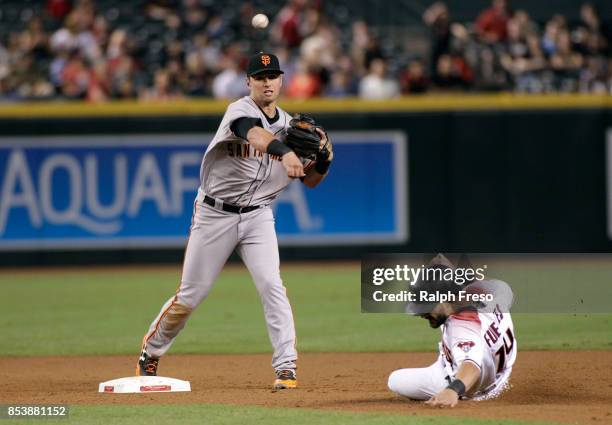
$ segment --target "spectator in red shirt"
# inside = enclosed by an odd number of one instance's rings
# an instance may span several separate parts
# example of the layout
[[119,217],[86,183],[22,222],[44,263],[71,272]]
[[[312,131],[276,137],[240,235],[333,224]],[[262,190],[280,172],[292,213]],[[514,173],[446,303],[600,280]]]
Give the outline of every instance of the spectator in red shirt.
[[477,32],[483,41],[492,44],[505,41],[507,36],[507,23],[511,16],[509,4],[509,0],[493,0],[491,7],[481,12],[476,22],[476,28]]
[[472,82],[473,78],[473,73],[465,61],[461,56],[444,54],[440,56],[437,64],[436,73],[433,78],[433,82],[437,89],[448,91],[447,90],[467,89]]
[[275,40],[277,42],[291,49],[299,47],[300,44],[303,38],[302,28],[303,14],[307,2],[304,0],[289,0],[285,6],[280,11],[276,17],[272,31],[272,36]]
[[74,51],[62,71],[62,92],[64,96],[70,99],[84,99],[86,97],[91,79],[91,74],[90,70],[83,59],[77,51]]
[[286,91],[286,95],[292,98],[305,99],[318,96],[321,90],[321,82],[317,74],[313,72],[309,69],[305,62],[302,61],[298,62],[296,72],[289,83]]
[[71,8],[72,8],[70,0],[47,0],[45,6],[47,12],[51,17],[57,21],[62,21],[66,15],[70,12]]
[[424,93],[429,89],[430,81],[425,72],[425,66],[421,60],[415,59],[409,63],[408,67],[402,74],[400,80],[401,89],[403,94],[420,93]]

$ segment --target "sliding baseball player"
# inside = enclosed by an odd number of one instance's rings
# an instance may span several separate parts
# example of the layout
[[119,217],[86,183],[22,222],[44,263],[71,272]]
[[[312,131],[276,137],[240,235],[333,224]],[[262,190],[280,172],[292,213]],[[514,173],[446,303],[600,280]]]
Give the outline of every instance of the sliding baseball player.
[[[481,280],[468,285],[465,289],[468,294],[492,294],[492,301],[475,303],[469,302],[447,302],[441,303],[416,301],[407,305],[407,312],[421,317],[427,320],[432,328],[441,328],[443,338],[439,344],[439,356],[433,364],[424,368],[408,368],[393,371],[388,379],[388,386],[391,391],[414,400],[422,400],[430,406],[443,407],[455,407],[460,399],[481,400],[496,397],[507,387],[517,353],[517,344],[512,320],[509,312],[512,301],[512,292],[507,284],[499,280]],[[420,280],[413,290],[417,293],[424,291],[428,293],[445,290],[455,291],[459,289],[453,281],[449,286],[432,281]],[[428,268],[445,270],[454,267],[451,262],[442,255],[438,255],[429,263]]]

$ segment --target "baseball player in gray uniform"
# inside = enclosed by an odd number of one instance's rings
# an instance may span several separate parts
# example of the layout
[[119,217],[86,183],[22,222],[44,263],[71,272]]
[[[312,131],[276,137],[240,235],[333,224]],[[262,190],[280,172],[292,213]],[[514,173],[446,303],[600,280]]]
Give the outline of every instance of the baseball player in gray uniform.
[[[276,105],[282,85],[282,74],[277,57],[269,53],[260,53],[251,57],[248,64],[246,83],[250,90],[250,94],[230,104],[213,139],[204,154],[200,173],[201,183],[195,200],[190,234],[186,249],[181,280],[175,294],[164,305],[144,336],[142,350],[137,367],[137,375],[156,375],[160,356],[165,354],[195,308],[205,299],[226,261],[235,249],[250,272],[262,302],[269,336],[273,349],[272,365],[276,374],[274,389],[296,388],[296,338],[292,311],[280,276],[278,247],[271,204],[278,194],[297,177],[310,188],[317,186],[327,174],[333,155],[331,147],[313,161],[307,161],[299,157],[283,142],[291,117]],[[329,145],[324,131],[316,129],[320,136],[322,148]]]

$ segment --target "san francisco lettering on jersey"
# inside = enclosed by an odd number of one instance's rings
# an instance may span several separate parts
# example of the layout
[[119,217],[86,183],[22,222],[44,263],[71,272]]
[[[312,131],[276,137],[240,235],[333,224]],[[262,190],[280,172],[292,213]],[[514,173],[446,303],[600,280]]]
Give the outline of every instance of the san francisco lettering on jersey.
[[268,155],[271,160],[281,161],[281,157],[277,155],[268,154],[259,151],[253,148],[250,144],[245,143],[227,142],[227,152],[229,157],[238,159],[254,157],[255,158],[262,158],[266,155]]

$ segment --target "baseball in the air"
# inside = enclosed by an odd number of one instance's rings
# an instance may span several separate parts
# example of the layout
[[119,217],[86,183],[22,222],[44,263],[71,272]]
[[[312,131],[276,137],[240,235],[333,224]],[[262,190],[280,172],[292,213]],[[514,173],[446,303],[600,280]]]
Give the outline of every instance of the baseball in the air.
[[252,19],[252,27],[262,29],[267,27],[269,23],[269,21],[268,17],[264,14],[256,14]]

